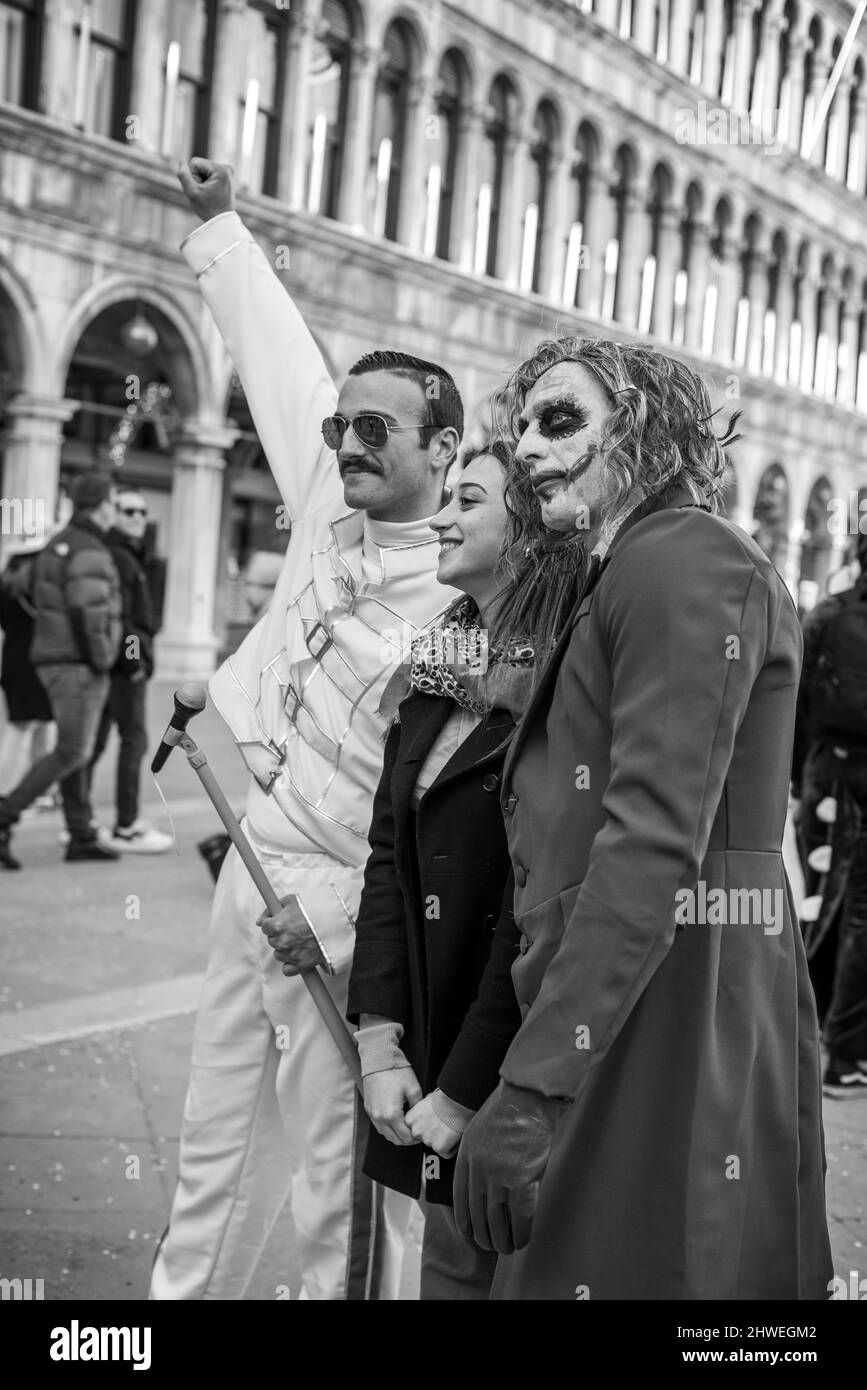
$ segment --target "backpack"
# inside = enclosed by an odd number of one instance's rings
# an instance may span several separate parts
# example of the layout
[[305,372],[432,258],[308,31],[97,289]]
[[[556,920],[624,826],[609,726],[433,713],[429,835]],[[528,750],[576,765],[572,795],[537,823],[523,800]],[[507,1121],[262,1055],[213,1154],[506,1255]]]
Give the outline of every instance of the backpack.
[[867,745],[867,592],[860,586],[843,596],[837,611],[825,622],[822,633],[814,687],[810,698],[810,720],[816,735],[832,737],[842,744]]

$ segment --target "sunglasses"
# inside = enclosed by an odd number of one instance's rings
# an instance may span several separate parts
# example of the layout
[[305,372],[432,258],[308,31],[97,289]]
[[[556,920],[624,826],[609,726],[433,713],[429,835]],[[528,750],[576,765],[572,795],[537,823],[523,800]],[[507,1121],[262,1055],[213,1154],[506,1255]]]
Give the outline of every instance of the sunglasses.
[[437,427],[418,423],[404,426],[392,424],[380,415],[366,412],[358,415],[350,421],[339,415],[329,417],[322,421],[322,434],[328,448],[337,451],[340,447],[347,429],[352,427],[360,443],[367,447],[377,449],[387,444],[389,433],[410,430],[423,430]]
[[135,516],[137,515],[147,517],[147,507],[126,507],[120,506],[119,511],[126,516]]

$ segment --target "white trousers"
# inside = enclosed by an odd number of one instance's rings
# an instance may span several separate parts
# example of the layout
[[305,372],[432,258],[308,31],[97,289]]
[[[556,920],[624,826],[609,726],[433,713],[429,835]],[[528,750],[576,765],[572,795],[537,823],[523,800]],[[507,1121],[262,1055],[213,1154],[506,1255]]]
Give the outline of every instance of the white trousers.
[[[234,847],[223,865],[214,900],[210,957],[197,1017],[180,1148],[179,1175],[168,1232],[155,1261],[150,1298],[162,1300],[241,1300],[284,1203],[290,1197],[302,1274],[302,1300],[386,1300],[398,1297],[403,1248],[413,1200],[373,1184],[361,1172],[368,1123],[344,1061],[301,980],[285,977],[256,921],[264,906]],[[302,890],[305,867],[321,873],[324,856],[288,856],[265,866],[278,896]],[[326,980],[341,1016],[345,1013],[348,973]]]

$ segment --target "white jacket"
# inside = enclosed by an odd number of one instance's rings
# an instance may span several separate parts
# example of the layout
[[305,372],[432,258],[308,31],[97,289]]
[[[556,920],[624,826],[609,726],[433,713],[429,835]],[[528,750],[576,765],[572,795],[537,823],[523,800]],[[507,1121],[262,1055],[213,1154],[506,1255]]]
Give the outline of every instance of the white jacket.
[[336,411],[337,391],[302,317],[236,213],[226,213],[200,226],[182,246],[233,359],[291,524],[285,559],[269,610],[210,681],[210,693],[253,774],[247,802],[247,821],[252,840],[262,849],[299,857],[298,900],[334,972],[351,963],[374,794],[382,772],[384,723],[377,713],[383,689],[395,666],[407,656],[410,639],[455,597],[455,591],[436,582],[438,543],[425,518],[409,523],[380,523],[346,507],[335,455],[322,441],[321,420]]

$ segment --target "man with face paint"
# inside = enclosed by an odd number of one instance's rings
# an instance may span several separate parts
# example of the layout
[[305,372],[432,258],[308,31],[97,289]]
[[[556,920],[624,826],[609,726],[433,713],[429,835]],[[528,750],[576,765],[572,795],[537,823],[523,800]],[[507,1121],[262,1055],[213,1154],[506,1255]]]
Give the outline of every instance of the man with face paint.
[[[832,1269],[826,1220],[818,1029],[805,955],[781,856],[801,652],[798,616],[780,576],[749,536],[717,514],[729,435],[715,437],[707,388],[684,364],[648,348],[594,340],[546,342],[516,370],[498,405],[516,448],[515,487],[533,489],[547,528],[584,531],[589,554],[588,579],[511,743],[500,788],[515,879],[515,915],[523,940],[512,974],[523,1020],[500,1069],[501,1083],[464,1133],[455,1173],[455,1218],[462,1232],[500,1255],[492,1299],[827,1299]],[[773,932],[753,909],[769,892],[785,906]]]

